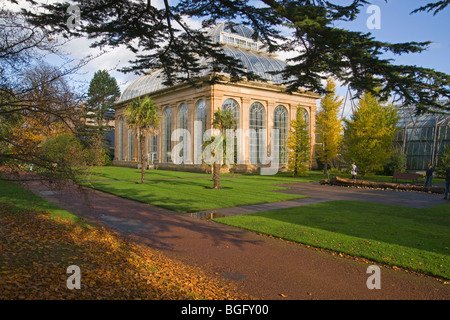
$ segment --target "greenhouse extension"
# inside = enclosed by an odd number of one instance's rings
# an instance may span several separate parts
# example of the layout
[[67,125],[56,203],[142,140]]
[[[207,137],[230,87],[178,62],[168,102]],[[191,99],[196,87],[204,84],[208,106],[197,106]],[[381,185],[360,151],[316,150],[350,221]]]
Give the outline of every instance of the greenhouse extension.
[[435,167],[438,162],[439,156],[443,151],[445,146],[450,144],[450,114],[426,113],[421,115],[417,115],[413,106],[398,107],[400,119],[398,126],[400,127],[396,137],[396,143],[399,149],[406,154],[407,159],[406,168],[410,171],[421,171],[426,169],[429,162]]

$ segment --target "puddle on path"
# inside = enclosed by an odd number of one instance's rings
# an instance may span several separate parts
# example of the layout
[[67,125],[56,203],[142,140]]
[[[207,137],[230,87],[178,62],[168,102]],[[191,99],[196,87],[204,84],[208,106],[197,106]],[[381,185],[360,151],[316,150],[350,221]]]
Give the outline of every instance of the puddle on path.
[[39,194],[44,195],[59,195],[63,193],[60,191],[48,190],[44,190],[46,191],[40,191]]
[[244,280],[248,277],[247,276],[242,274],[236,273],[226,272],[224,272],[220,274],[221,277],[232,280],[237,281]]
[[132,219],[118,218],[113,216],[109,216],[103,215],[105,216],[100,217],[110,226],[122,232],[127,233],[135,233],[143,231],[153,231],[157,229],[156,227],[146,224],[141,221]]
[[216,218],[225,217],[226,215],[221,213],[209,212],[196,212],[192,213],[186,214],[188,216],[199,219],[210,220]]

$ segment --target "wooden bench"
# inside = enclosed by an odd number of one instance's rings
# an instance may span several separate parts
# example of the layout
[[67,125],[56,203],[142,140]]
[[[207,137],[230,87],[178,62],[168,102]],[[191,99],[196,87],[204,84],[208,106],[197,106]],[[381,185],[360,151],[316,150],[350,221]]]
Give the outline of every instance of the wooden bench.
[[417,182],[419,177],[420,177],[420,174],[410,173],[402,173],[396,172],[393,174],[392,181],[394,181],[394,178],[397,182],[397,179],[401,179],[412,180],[412,182]]

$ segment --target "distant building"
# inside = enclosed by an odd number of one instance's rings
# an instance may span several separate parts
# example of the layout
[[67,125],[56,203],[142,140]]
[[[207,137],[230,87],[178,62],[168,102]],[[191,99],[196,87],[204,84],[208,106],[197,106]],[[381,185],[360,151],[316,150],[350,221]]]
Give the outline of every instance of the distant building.
[[[280,75],[271,73],[285,69],[286,63],[266,52],[262,43],[253,39],[253,30],[247,27],[223,22],[214,27],[208,34],[214,42],[221,43],[226,54],[236,58],[241,62],[243,67],[263,77],[267,82],[250,81],[232,82],[228,80],[213,84],[209,81],[211,76],[208,72],[198,75],[195,86],[186,82],[169,87],[165,86],[162,70],[154,70],[132,82],[123,92],[115,107],[115,156],[114,165],[125,166],[136,166],[139,162],[140,152],[135,133],[127,127],[124,111],[126,106],[133,98],[148,95],[160,106],[160,114],[162,118],[159,134],[147,137],[145,151],[157,168],[164,169],[195,171],[205,171],[206,167],[198,161],[202,151],[195,147],[195,142],[200,144],[205,140],[204,133],[212,127],[212,115],[218,108],[231,111],[237,124],[235,129],[240,129],[243,135],[235,138],[235,163],[232,167],[239,172],[255,171],[266,164],[259,158],[270,153],[272,145],[272,129],[278,129],[279,137],[273,144],[279,154],[280,169],[286,166],[287,160],[286,141],[291,122],[296,117],[298,108],[308,122],[311,140],[311,146],[315,146],[315,122],[316,100],[320,98],[317,94],[306,91],[302,92],[286,93]],[[184,141],[189,144],[192,152],[188,153],[183,149],[184,162],[180,164],[174,162],[172,151],[179,141]],[[186,129],[191,139],[173,137],[174,129]],[[260,136],[244,135],[253,130],[258,134],[263,131],[265,139],[259,139]],[[193,127],[201,120],[201,128]]]
[[[115,142],[115,130],[114,111],[108,111],[106,112],[105,113],[105,118],[108,119],[101,124],[102,126],[106,126],[109,128],[105,128],[105,141],[107,144],[108,149],[112,152],[114,152]],[[94,128],[100,125],[95,119],[87,116],[86,115],[83,119],[85,125],[89,128],[89,127]],[[93,112],[88,112],[87,114],[92,116]]]
[[438,163],[439,156],[443,151],[445,146],[450,144],[450,114],[426,113],[417,117],[414,107],[409,106],[405,107],[399,107],[400,120],[398,125],[400,130],[398,132],[396,138],[396,145],[407,155],[407,170],[414,170],[421,171],[426,169],[430,161],[434,166]]

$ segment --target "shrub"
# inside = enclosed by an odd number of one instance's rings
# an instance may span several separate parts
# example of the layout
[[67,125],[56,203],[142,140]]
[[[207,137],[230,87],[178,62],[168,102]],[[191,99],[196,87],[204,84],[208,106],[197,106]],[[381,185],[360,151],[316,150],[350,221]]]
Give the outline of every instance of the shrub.
[[436,168],[436,172],[439,177],[445,177],[445,172],[450,162],[450,145],[446,145],[448,146],[445,146],[443,151],[439,156],[438,163]]
[[388,162],[384,167],[384,174],[389,175],[393,175],[394,172],[405,172],[406,170],[406,160],[407,160],[406,156],[402,151],[398,150],[391,155],[391,156]]

